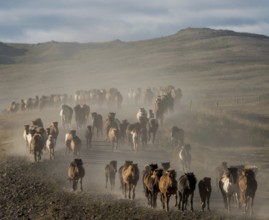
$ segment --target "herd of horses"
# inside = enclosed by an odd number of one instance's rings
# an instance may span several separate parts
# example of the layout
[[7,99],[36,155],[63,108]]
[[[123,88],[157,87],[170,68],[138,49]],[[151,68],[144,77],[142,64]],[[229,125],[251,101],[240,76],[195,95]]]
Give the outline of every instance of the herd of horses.
[[[188,201],[190,200],[190,210],[193,211],[193,198],[197,183],[197,179],[193,172],[186,172],[177,179],[176,176],[176,171],[170,167],[170,162],[162,163],[162,168],[158,167],[158,164],[146,164],[143,171],[141,173],[144,192],[146,198],[149,206],[153,208],[157,208],[157,198],[159,194],[162,208],[169,212],[169,203],[171,195],[175,197],[175,207],[182,211],[187,210]],[[255,195],[257,188],[257,182],[255,178],[255,174],[258,170],[254,167],[222,167],[223,169],[218,184],[220,190],[223,197],[225,207],[230,214],[231,208],[231,198],[233,197],[238,208],[244,206],[245,213],[253,214],[253,204]],[[125,161],[125,164],[118,169],[122,192],[126,199],[128,190],[128,199],[135,199],[135,189],[140,175],[137,164],[133,164],[133,161]],[[210,198],[212,189],[210,177],[203,177],[198,183],[198,188],[201,204],[202,212],[207,206],[207,210],[210,211]],[[117,170],[117,161],[113,160],[105,167],[106,183],[106,188],[109,179],[112,191],[115,187],[115,181]],[[217,167],[218,175],[221,174]]]
[[[83,167],[83,161],[79,158],[82,145],[81,137],[78,136],[76,130],[72,129],[71,122],[74,115],[77,130],[85,130],[85,136],[87,150],[92,147],[93,133],[97,138],[105,136],[107,141],[111,142],[112,151],[117,151],[119,146],[119,141],[126,141],[129,146],[130,144],[135,152],[144,147],[150,141],[154,144],[157,132],[160,126],[163,126],[163,117],[166,112],[173,111],[173,99],[170,92],[168,96],[159,96],[155,99],[153,111],[151,108],[148,113],[144,108],[139,108],[136,115],[137,121],[131,124],[125,119],[121,121],[116,118],[116,113],[110,112],[104,122],[102,115],[96,112],[90,113],[89,105],[85,104],[82,105],[78,104],[73,108],[65,104],[61,104],[60,115],[63,129],[68,130],[65,135],[66,154],[72,152],[76,159],[69,164],[68,171],[68,177],[72,184],[73,190],[77,190],[78,181],[80,184],[80,189],[83,190],[82,184],[82,180],[85,175],[85,170]],[[115,183],[116,173],[118,173],[123,196],[130,199],[135,199],[135,188],[141,178],[144,192],[149,206],[153,208],[157,208],[157,197],[159,196],[163,209],[169,212],[169,203],[171,195],[175,197],[175,205],[178,209],[183,211],[187,210],[188,200],[190,200],[190,210],[193,211],[193,201],[194,193],[197,184],[199,192],[202,211],[206,208],[210,211],[211,182],[211,178],[207,176],[202,179],[197,183],[196,177],[191,170],[191,145],[184,142],[184,130],[174,125],[171,129],[171,143],[173,146],[180,147],[178,157],[182,164],[184,174],[177,178],[175,169],[170,168],[170,163],[162,163],[162,169],[156,164],[146,164],[141,174],[137,165],[131,161],[127,161],[117,170],[117,161],[114,160],[105,166],[106,189],[109,181],[111,190],[115,190]],[[257,171],[255,167],[238,167],[232,166],[228,167],[226,163],[222,163],[216,170],[218,179],[217,183],[224,201],[225,208],[230,212],[231,208],[231,199],[234,198],[238,207],[244,206],[246,212],[253,213],[253,203],[257,187],[257,182],[255,176]],[[31,125],[25,125],[23,136],[26,142],[27,150],[34,155],[35,161],[41,160],[41,155],[44,150],[49,151],[50,159],[54,159],[54,151],[59,133],[58,122],[52,122],[50,126],[45,129],[43,125],[42,120],[39,118],[33,121]],[[89,126],[89,119],[90,115],[93,123]]]

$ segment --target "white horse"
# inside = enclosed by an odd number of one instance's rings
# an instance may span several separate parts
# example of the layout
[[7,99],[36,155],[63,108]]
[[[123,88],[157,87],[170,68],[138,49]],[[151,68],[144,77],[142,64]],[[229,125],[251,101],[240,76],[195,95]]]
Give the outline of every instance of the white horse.
[[138,151],[139,137],[138,131],[135,129],[134,129],[129,133],[131,133],[133,146],[134,151],[137,152]]
[[48,138],[46,142],[46,147],[49,153],[50,157],[50,159],[54,159],[54,154],[56,142],[56,140],[54,136],[50,134],[49,136],[48,134]]
[[239,207],[239,199],[238,201],[239,194],[238,175],[238,169],[234,167],[231,167],[225,172],[219,181],[219,187],[221,191],[223,198],[225,207],[228,211],[230,214],[231,207],[230,203],[232,195],[233,197],[234,195],[236,206],[237,207]]
[[63,104],[64,105],[61,105],[60,115],[62,123],[62,127],[65,128],[66,126],[67,124],[70,129],[71,127],[71,122],[73,113],[73,109],[67,105]]
[[191,162],[191,156],[190,151],[191,147],[190,144],[184,144],[181,148],[179,152],[179,158],[182,164],[183,171],[184,173],[189,171],[190,170]]

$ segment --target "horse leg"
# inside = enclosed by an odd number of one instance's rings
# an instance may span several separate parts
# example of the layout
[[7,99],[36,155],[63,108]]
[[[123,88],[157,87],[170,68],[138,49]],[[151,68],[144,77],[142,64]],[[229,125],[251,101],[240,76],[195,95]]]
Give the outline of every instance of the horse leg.
[[161,193],[161,200],[163,208],[164,210],[165,208],[165,197],[163,193]]
[[170,195],[166,195],[166,211],[169,212],[169,203]]
[[230,203],[231,199],[231,195],[227,195],[227,203],[228,213],[230,213],[231,209]]
[[54,159],[54,147],[52,150],[52,159]]
[[210,210],[210,195],[208,195],[206,199],[207,203],[207,208],[209,212]]
[[190,200],[191,206],[191,211],[195,210],[193,208],[193,198],[194,194],[192,192]]
[[[251,200],[250,209],[250,214],[252,217],[253,213],[253,208],[254,200],[254,196],[249,198]],[[250,201],[247,202],[250,203]]]
[[80,185],[81,191],[83,191],[82,180],[82,178],[80,178]]
[[78,180],[73,179],[73,186],[72,187],[74,192],[77,188],[77,184]]
[[128,184],[124,183],[124,189],[125,195],[124,193],[125,197],[126,199],[127,197],[127,191],[126,193],[127,189],[127,185]]
[[106,181],[105,188],[107,188],[108,178],[107,174],[105,177],[106,177]]
[[178,191],[179,200],[178,205],[178,210],[182,209],[181,208],[182,198],[182,194]]
[[205,199],[204,194],[201,199],[201,208],[203,212],[205,207],[205,203],[206,197]]
[[154,145],[155,141],[156,132],[153,132],[152,142]]
[[136,186],[134,185],[132,185],[132,199],[135,199],[135,190]]
[[132,190],[131,185],[129,182],[128,187],[128,198],[131,199],[131,188]]
[[34,151],[34,155],[35,163],[37,160],[37,153],[38,152]]

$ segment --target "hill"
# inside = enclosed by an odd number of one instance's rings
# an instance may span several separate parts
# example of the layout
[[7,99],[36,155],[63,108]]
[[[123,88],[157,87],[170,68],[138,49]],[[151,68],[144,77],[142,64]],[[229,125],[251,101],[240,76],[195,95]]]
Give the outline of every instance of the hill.
[[[186,100],[206,101],[221,102],[231,98],[241,99],[243,97],[251,98],[268,97],[267,92],[269,56],[269,38],[266,36],[222,30],[187,28],[172,35],[154,39],[132,42],[125,42],[118,40],[101,43],[53,42],[34,44],[4,44],[9,48],[23,52],[12,57],[12,62],[7,65],[1,65],[1,94],[5,93],[6,89],[13,88],[8,99],[15,99],[48,93],[73,93],[78,89],[119,87],[125,94],[129,88],[163,86],[170,84],[181,87],[185,95]],[[0,54],[8,56],[10,50],[3,50]],[[8,97],[2,97],[2,101],[6,101]],[[259,111],[264,111],[263,106]]]

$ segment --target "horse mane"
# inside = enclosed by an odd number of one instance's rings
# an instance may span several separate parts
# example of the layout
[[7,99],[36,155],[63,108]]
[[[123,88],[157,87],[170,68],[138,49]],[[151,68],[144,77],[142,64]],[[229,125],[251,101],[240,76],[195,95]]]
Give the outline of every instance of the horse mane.
[[77,165],[75,166],[79,166],[78,167],[83,165],[83,163],[82,159],[77,159],[79,158],[76,159],[75,158],[73,162]]

